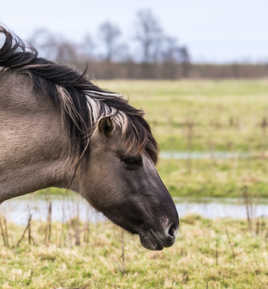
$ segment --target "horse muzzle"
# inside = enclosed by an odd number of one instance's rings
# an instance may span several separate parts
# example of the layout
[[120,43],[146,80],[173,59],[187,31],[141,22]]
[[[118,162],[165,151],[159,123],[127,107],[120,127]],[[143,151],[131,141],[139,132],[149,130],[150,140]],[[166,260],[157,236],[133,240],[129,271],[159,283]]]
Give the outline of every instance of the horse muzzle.
[[178,226],[173,225],[169,225],[165,230],[161,232],[157,232],[152,229],[142,232],[139,233],[141,243],[146,249],[153,250],[161,250],[165,247],[169,247],[173,245],[176,239],[177,227]]

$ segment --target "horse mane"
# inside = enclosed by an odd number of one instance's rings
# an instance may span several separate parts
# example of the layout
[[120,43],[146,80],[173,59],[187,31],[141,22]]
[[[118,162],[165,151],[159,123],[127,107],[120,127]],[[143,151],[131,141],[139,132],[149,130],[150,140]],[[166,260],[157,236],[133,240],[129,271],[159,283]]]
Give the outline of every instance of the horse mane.
[[83,73],[79,73],[66,66],[57,64],[38,56],[38,52],[33,48],[27,48],[23,41],[0,25],[0,36],[4,35],[4,41],[0,51],[0,67],[2,67],[2,73],[9,71],[29,76],[33,83],[33,88],[35,92],[49,95],[53,102],[63,115],[64,125],[67,131],[70,140],[71,150],[76,156],[81,157],[88,154],[90,149],[90,138],[96,128],[99,121],[105,117],[110,117],[114,124],[120,128],[122,139],[130,150],[138,152],[145,151],[156,164],[157,160],[157,144],[151,132],[150,126],[144,118],[144,114],[142,110],[137,109],[132,106],[118,94],[103,90],[85,78],[86,71]]
[[10,72],[14,72],[28,76],[32,81],[34,91],[38,93],[47,94],[63,115],[64,125],[67,131],[70,140],[71,152],[80,157],[90,151],[90,137],[94,132],[99,121],[105,117],[110,117],[113,122],[121,131],[122,139],[130,150],[138,152],[145,151],[156,164],[157,160],[157,144],[153,136],[149,125],[143,116],[143,111],[135,108],[119,95],[115,93],[103,90],[85,78],[86,71],[83,73],[79,73],[68,67],[45,59],[38,56],[38,52],[33,48],[27,48],[22,40],[8,31],[5,27],[0,26],[0,32],[4,37],[4,41],[0,51],[0,67],[2,67],[1,73]]

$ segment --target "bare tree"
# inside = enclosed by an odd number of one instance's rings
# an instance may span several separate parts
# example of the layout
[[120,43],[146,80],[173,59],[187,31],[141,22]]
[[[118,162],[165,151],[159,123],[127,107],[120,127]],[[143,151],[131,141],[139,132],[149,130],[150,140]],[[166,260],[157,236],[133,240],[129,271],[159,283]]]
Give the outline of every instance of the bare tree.
[[59,35],[54,34],[48,30],[44,29],[36,29],[30,38],[29,41],[32,46],[36,48],[41,56],[58,62],[65,63],[72,63],[76,61],[77,57],[77,48],[76,44],[65,39]]
[[39,51],[40,56],[54,61],[75,66],[80,70],[84,70],[86,65],[88,68],[88,73],[94,77],[109,79],[118,78],[162,78],[173,79],[183,77],[188,77],[191,68],[191,75],[197,75],[203,73],[209,69],[211,70],[216,69],[208,68],[204,69],[190,64],[190,56],[187,47],[179,44],[176,38],[172,37],[166,35],[157,19],[151,10],[141,10],[136,14],[135,37],[135,42],[140,46],[140,52],[131,51],[127,43],[122,42],[120,28],[116,25],[108,21],[101,24],[98,31],[98,39],[92,38],[90,34],[86,34],[81,41],[77,42],[68,39],[62,36],[45,29],[36,29],[28,41]]
[[104,51],[104,58],[107,62],[111,62],[113,60],[120,54],[122,49],[123,49],[123,45],[119,40],[121,36],[121,32],[120,28],[116,25],[108,21],[100,25],[99,31],[100,37]]
[[180,58],[180,46],[178,45],[178,41],[176,38],[167,36],[169,37],[165,37],[164,42],[161,53],[161,60],[163,61],[174,62],[178,62],[178,58]]
[[44,28],[40,28],[36,30],[35,30],[31,36],[28,40],[31,46],[32,46],[38,50],[39,54],[43,57],[53,60],[55,60],[57,55],[57,48],[58,40],[55,34],[52,33],[48,30]]
[[182,76],[185,77],[189,77],[190,72],[191,68],[191,59],[188,48],[186,46],[182,46],[180,49],[181,60],[182,66]]
[[70,64],[77,63],[78,56],[77,51],[77,45],[67,40],[63,40],[65,41],[58,42],[57,46],[57,50],[56,61],[60,63],[68,63]]
[[160,43],[163,39],[163,32],[161,27],[157,19],[154,15],[151,10],[141,10],[137,13],[136,28],[136,32],[135,39],[139,44],[141,48],[142,52],[142,61],[145,63],[153,62],[158,57],[159,51],[159,47]]
[[162,72],[162,77],[165,78],[170,79],[174,79],[178,77],[179,70],[178,61],[177,62],[180,52],[180,48],[177,42],[177,39],[172,37],[166,37],[164,41],[164,44],[162,48],[161,55],[161,60],[162,66],[161,64]]
[[80,53],[84,55],[88,58],[90,59],[94,59],[96,56],[96,48],[97,46],[95,42],[92,38],[90,34],[86,34],[80,46]]
[[180,46],[177,39],[173,37],[166,37],[164,41],[164,45],[162,46],[161,57],[163,68],[164,77],[169,78],[186,77],[189,75],[190,67],[190,56],[188,50],[186,46]]

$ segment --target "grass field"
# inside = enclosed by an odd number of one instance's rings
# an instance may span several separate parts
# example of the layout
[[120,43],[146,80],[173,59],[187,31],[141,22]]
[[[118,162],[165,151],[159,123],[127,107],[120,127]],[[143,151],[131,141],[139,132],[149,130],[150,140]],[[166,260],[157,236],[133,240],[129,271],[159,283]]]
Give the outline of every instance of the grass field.
[[133,105],[143,109],[146,113],[146,117],[152,126],[155,135],[160,145],[160,150],[194,150],[200,151],[221,150],[258,151],[267,149],[268,140],[265,136],[268,125],[268,80],[245,80],[207,81],[108,81],[97,83],[101,86],[119,92],[128,98]]
[[259,158],[247,159],[225,160],[191,160],[189,165],[189,160],[160,160],[159,165],[158,165],[160,174],[172,195],[178,197],[190,197],[196,199],[206,197],[225,198],[244,197],[245,192],[250,196],[256,198],[268,198],[268,164],[267,159]]
[[[179,237],[174,246],[161,252],[153,252],[142,248],[137,237],[124,233],[117,227],[109,223],[94,225],[82,224],[74,220],[66,225],[52,224],[51,239],[48,243],[46,239],[47,223],[33,223],[31,227],[32,244],[28,243],[28,232],[23,240],[17,244],[22,235],[24,228],[8,224],[9,240],[9,248],[0,245],[0,288],[5,289],[53,289],[102,289],[121,288],[190,289],[218,288],[249,289],[263,289],[268,288],[268,249],[267,245],[268,229],[267,220],[259,220],[250,231],[246,222],[225,219],[212,221],[194,215],[183,218]],[[124,258],[121,252],[124,247]]]

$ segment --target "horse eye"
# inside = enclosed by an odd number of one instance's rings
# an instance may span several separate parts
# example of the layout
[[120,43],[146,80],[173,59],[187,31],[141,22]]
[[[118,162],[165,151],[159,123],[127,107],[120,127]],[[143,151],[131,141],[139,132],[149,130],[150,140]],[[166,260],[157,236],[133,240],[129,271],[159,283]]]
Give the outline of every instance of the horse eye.
[[122,156],[120,157],[121,161],[123,161],[127,167],[127,169],[132,170],[136,169],[141,166],[142,166],[142,160],[141,156]]

